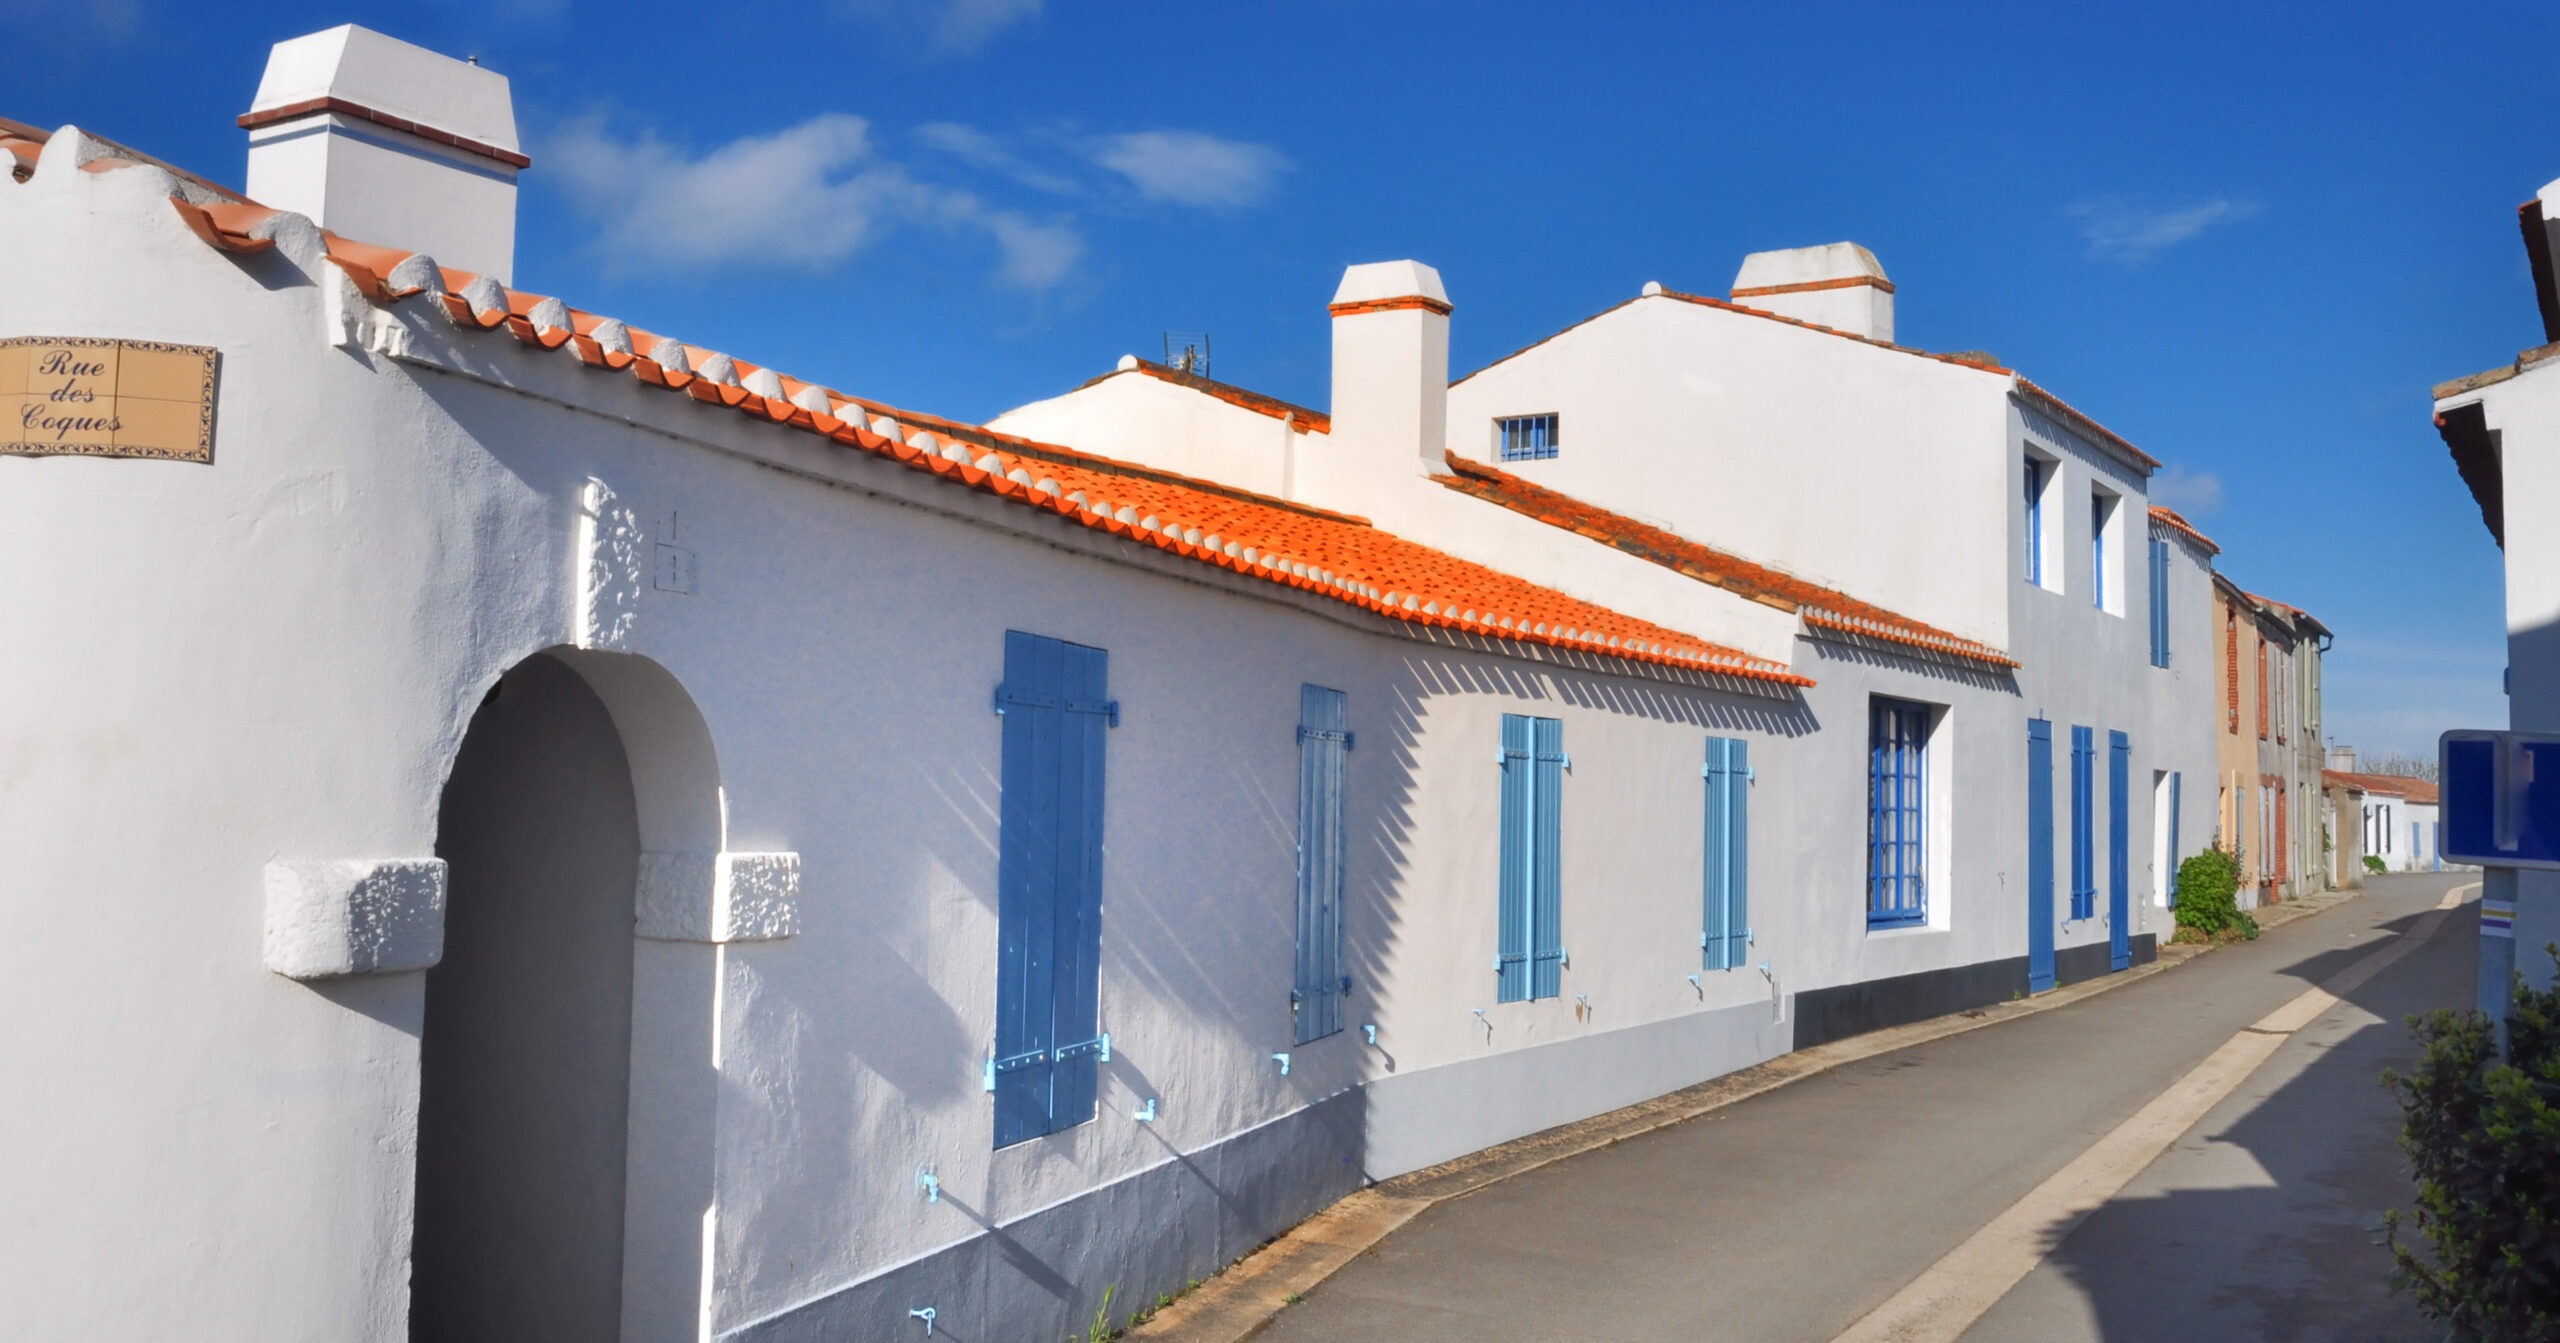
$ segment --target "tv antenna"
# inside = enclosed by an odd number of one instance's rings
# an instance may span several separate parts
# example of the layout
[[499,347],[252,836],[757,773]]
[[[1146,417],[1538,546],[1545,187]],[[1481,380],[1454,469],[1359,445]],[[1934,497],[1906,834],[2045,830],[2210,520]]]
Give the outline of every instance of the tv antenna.
[[1211,348],[1209,333],[1165,331],[1163,335],[1164,364],[1173,370],[1205,378],[1209,377]]

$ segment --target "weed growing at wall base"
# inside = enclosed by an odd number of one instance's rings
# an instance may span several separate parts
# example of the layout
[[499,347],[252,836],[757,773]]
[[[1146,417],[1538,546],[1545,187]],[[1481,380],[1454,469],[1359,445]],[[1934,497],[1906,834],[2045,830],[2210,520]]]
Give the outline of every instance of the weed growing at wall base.
[[2195,940],[2214,941],[2256,938],[2259,930],[2255,918],[2237,906],[2236,896],[2240,878],[2239,861],[2230,853],[2218,848],[2207,848],[2188,857],[2177,869],[2175,909],[2181,941],[2192,931]]
[[[2400,1143],[2411,1159],[2418,1206],[2404,1221],[2415,1229],[2425,1254],[2400,1241],[2404,1218],[2398,1209],[2385,1214],[2386,1239],[2395,1260],[2394,1288],[2413,1292],[2422,1310],[2467,1343],[2513,1343],[2560,1338],[2560,991],[2534,991],[2518,979],[2513,992],[2507,1059],[2497,1062],[2492,1024],[2481,1012],[2440,1010],[2408,1019],[2424,1050],[2412,1073],[2384,1072],[2405,1113]],[[2560,961],[2560,945],[2545,950]]]

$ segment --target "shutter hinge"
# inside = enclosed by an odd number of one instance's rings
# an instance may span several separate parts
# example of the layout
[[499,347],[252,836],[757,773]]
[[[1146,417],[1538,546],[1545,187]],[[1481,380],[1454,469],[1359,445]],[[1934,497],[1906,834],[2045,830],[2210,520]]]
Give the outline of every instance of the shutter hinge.
[[1052,1062],[1061,1063],[1088,1053],[1096,1054],[1099,1062],[1111,1062],[1111,1036],[1107,1031],[1092,1039],[1057,1047],[1048,1054]]
[[1301,742],[1312,740],[1341,742],[1345,750],[1352,749],[1354,734],[1347,730],[1318,729],[1300,725],[1297,729],[1297,740]]
[[1065,701],[1063,707],[1067,713],[1099,714],[1106,717],[1110,726],[1116,728],[1120,722],[1120,707],[1116,700],[1091,701],[1070,699]]

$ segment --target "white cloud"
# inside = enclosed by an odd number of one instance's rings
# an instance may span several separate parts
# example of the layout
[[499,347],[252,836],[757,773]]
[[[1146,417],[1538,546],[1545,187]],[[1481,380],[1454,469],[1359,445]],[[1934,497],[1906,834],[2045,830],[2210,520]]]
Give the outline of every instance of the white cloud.
[[2223,197],[2198,201],[2163,202],[2144,197],[2113,196],[2076,202],[2064,212],[2079,222],[2081,232],[2093,259],[2133,264],[2194,238],[2215,226],[2247,218],[2257,212],[2256,204]]
[[2217,473],[2206,471],[2191,472],[2181,465],[2171,465],[2157,472],[2150,481],[2148,492],[2150,503],[2173,509],[2192,518],[2212,513],[2220,507],[2224,490]]
[[601,229],[599,243],[617,257],[696,264],[821,269],[847,260],[888,230],[903,224],[984,233],[1001,255],[1000,280],[1029,290],[1046,291],[1067,279],[1083,252],[1083,241],[1070,221],[1039,222],[1015,211],[989,207],[973,195],[919,181],[906,167],[877,154],[863,118],[828,112],[769,135],[744,136],[695,155],[646,133],[621,139],[595,118],[569,125],[544,147],[546,159]]
[[1014,26],[1040,16],[1045,0],[841,0],[841,10],[920,48],[928,56],[954,56],[972,54]]
[[941,122],[920,125],[914,133],[915,139],[927,147],[967,165],[997,173],[1036,190],[1061,195],[1080,194],[1082,187],[1071,176],[1032,164],[994,135],[964,124]]
[[1215,208],[1251,205],[1267,196],[1290,163],[1274,148],[1189,131],[1157,130],[1109,136],[1097,143],[1092,154],[1097,163],[1127,178],[1145,197],[1190,206]]

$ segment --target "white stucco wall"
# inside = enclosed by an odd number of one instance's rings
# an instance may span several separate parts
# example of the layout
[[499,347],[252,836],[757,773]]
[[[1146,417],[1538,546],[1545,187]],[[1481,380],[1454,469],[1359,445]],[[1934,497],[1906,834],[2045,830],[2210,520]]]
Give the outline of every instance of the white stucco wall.
[[988,422],[988,429],[1186,474],[1273,496],[1289,498],[1293,463],[1304,449],[1309,427],[1268,415],[1135,370],[1121,371],[1069,393],[1018,407]]
[[1498,464],[1531,480],[1833,587],[1915,619],[2005,649],[2010,606],[1999,558],[2010,542],[2000,481],[2014,481],[2015,464],[2004,464],[2010,378],[1750,315],[1657,295],[1634,300],[1463,379],[1450,387],[1449,442],[1461,454],[1491,460],[1494,419],[1524,413],[1558,412],[1560,451],[1554,459]]

